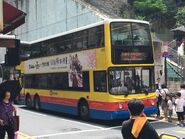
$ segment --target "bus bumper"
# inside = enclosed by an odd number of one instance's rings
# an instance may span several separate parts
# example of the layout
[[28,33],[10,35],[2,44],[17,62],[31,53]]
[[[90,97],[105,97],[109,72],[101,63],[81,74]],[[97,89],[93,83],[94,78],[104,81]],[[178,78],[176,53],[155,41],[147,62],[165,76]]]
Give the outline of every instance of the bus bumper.
[[[92,110],[91,108],[90,113],[90,117],[94,119],[110,120],[114,120],[125,119],[129,119],[130,116],[128,110],[111,111],[96,110]],[[153,114],[155,114],[157,110],[157,108],[155,107],[147,107],[149,108],[145,108],[144,111],[147,116]]]

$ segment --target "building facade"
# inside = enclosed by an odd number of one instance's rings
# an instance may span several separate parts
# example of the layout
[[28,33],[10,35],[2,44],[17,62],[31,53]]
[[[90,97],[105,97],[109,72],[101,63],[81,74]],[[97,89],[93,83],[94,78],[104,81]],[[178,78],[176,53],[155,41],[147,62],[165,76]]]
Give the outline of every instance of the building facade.
[[81,1],[77,0],[54,0],[56,1],[50,0],[15,0],[13,1],[12,1],[17,7],[27,13],[26,22],[26,23],[16,30],[15,33],[16,34],[18,39],[29,42],[57,34],[63,32],[77,28],[94,23],[101,21],[108,17],[97,10],[95,10],[89,5]]

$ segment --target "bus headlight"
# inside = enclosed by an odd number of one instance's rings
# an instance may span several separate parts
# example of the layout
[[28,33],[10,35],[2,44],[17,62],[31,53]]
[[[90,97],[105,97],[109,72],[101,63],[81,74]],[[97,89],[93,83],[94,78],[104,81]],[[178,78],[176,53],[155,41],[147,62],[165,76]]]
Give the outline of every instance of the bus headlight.
[[118,108],[121,109],[123,108],[123,105],[122,104],[118,104]]
[[154,101],[151,101],[151,105],[154,106],[155,105]]

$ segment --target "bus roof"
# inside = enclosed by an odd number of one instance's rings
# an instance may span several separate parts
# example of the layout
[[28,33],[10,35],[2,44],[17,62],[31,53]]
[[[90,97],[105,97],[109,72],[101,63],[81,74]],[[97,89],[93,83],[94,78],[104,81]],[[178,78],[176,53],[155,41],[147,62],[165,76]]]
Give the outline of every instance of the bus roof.
[[74,29],[64,32],[53,35],[43,38],[33,41],[29,42],[23,41],[20,42],[22,43],[29,44],[33,44],[39,42],[51,39],[65,35],[79,31],[94,27],[105,24],[105,23],[120,22],[131,22],[138,23],[149,24],[149,22],[141,20],[129,19],[108,19],[95,23],[91,24],[81,27]]
[[131,22],[140,23],[149,24],[149,22],[141,20],[131,19],[108,19],[103,22],[106,22],[110,23],[113,22]]

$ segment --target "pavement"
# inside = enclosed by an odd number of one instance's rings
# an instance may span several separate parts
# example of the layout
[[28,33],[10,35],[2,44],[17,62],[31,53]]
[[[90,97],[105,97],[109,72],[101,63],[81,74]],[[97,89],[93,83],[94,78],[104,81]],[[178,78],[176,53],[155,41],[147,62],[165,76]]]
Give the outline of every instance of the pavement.
[[[177,115],[175,110],[175,106],[173,106],[173,111],[172,115],[171,119],[172,117],[172,122],[174,123],[178,123]],[[164,118],[164,114],[162,109],[160,107],[160,113],[161,117],[157,120],[162,120]],[[152,117],[156,117],[156,115],[152,115]]]
[[[27,108],[21,107],[19,108],[18,109],[18,115],[20,115],[20,122],[21,120],[20,127],[20,132],[18,132],[18,139],[75,139],[122,139],[121,132],[121,127],[122,121],[114,121],[112,122],[108,121],[90,120],[86,122],[79,119],[75,116],[66,115],[64,114],[45,111],[38,112],[26,109]],[[169,123],[165,121],[159,120],[154,119],[156,118],[150,118],[152,124],[159,134],[160,135],[164,133],[165,133],[185,138],[185,128],[184,128],[177,126],[175,122],[173,123]],[[166,137],[163,139],[174,139],[171,137]],[[178,138],[173,138],[176,139]]]

